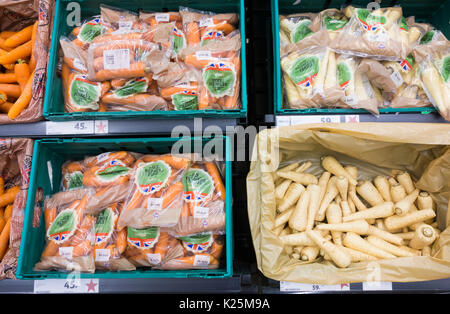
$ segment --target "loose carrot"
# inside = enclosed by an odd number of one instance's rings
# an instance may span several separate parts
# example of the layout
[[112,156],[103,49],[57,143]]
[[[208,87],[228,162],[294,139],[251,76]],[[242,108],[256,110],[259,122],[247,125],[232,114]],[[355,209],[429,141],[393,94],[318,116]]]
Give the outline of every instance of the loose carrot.
[[4,50],[9,52],[9,51],[13,50],[11,48],[5,45],[5,39],[4,39],[0,37],[0,48]]
[[17,83],[20,85],[22,91],[24,90],[31,73],[29,65],[23,60],[21,58],[15,65],[14,69],[14,73],[16,78]]
[[4,65],[5,64],[10,64],[15,62],[20,59],[24,59],[28,58],[31,54],[32,43],[30,39],[29,41],[15,48],[10,51],[6,55],[0,56],[0,64]]
[[10,231],[11,219],[10,217],[8,220],[7,218],[6,224],[2,231],[0,235],[0,260],[2,260],[5,255],[6,251],[8,247]]
[[12,36],[13,35],[17,33],[18,32],[12,31],[4,31],[0,32],[0,38],[1,38],[5,40]]
[[4,113],[8,113],[13,104],[13,103],[7,101],[2,104],[0,104],[0,112]]
[[1,233],[6,224],[6,220],[7,221],[4,217],[1,217],[0,220],[0,233]]
[[33,31],[34,24],[29,26],[25,27],[21,30],[16,33],[5,40],[5,44],[7,47],[14,48],[18,46],[31,40]]
[[16,83],[17,81],[16,75],[13,73],[0,73],[0,83]]
[[8,204],[10,205],[7,205],[4,211],[4,216],[3,216],[6,220],[12,217],[12,212],[13,208],[12,204]]
[[4,84],[0,83],[0,90],[5,93],[8,97],[19,98],[21,94],[21,89],[19,85],[17,84]]
[[32,89],[34,74],[34,70],[33,73],[30,75],[25,87],[19,98],[16,101],[9,111],[7,116],[11,119],[15,119],[26,107],[28,107],[32,97]]
[[16,197],[20,190],[20,186],[15,186],[6,190],[4,194],[0,195],[0,207],[3,207],[13,203]]
[[[0,91],[0,105],[4,104],[7,100],[7,96],[6,93],[5,93],[2,91]],[[1,194],[4,192],[0,193]]]
[[[4,193],[4,181],[3,177],[0,176],[0,195]],[[0,94],[1,96],[1,91]]]

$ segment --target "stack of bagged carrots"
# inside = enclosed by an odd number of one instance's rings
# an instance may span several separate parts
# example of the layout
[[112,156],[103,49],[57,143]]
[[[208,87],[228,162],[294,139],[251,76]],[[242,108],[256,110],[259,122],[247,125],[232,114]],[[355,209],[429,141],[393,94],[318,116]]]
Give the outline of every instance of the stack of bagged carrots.
[[55,270],[70,271],[74,267],[80,271],[93,273],[95,270],[132,271],[137,268],[180,269],[209,269],[218,268],[224,244],[225,224],[225,190],[219,165],[210,161],[194,161],[193,155],[149,155],[123,151],[115,151],[87,157],[78,161],[67,160],[62,166],[61,191],[48,197],[44,202],[44,213],[46,229],[46,244],[40,260],[35,266],[35,270]]
[[0,32],[0,63],[1,67],[0,74],[0,112],[8,115],[9,119],[13,120],[17,118],[23,110],[27,108],[32,98],[32,87],[36,61],[33,51],[36,37],[38,23],[37,21],[32,25],[30,25],[16,32],[4,31]]
[[136,13],[102,4],[100,8],[100,15],[87,19],[67,35],[59,38],[62,51],[61,76],[65,102],[65,111],[70,112],[83,112],[177,110],[232,109],[238,109],[240,105],[240,33],[238,27],[238,16],[234,14],[218,14],[181,7],[179,12],[142,12]]
[[0,176],[0,261],[2,260],[8,250],[9,244],[10,227],[13,208],[13,205],[16,197],[20,190],[20,186],[16,185],[5,189],[5,183],[4,179]]
[[338,267],[345,268],[356,262],[419,256],[434,256],[433,246],[439,237],[440,232],[436,220],[436,205],[430,193],[419,190],[408,171],[392,170],[390,176],[379,175],[370,180],[359,180],[358,168],[351,165],[343,166],[334,156],[322,156],[321,165],[324,170],[319,177],[307,172],[311,162],[301,164],[294,162],[276,171],[276,185],[275,194],[277,202],[277,210],[272,231],[278,236],[282,245],[291,258],[306,262],[316,262],[331,261]]

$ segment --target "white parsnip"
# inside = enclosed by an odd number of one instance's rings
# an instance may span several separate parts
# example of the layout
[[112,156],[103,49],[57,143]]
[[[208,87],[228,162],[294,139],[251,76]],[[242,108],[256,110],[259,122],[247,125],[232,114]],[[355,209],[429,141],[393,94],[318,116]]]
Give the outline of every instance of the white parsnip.
[[414,231],[409,231],[411,232],[399,233],[395,233],[394,235],[403,239],[404,240],[410,240],[412,239],[414,235]]
[[402,238],[397,235],[384,230],[378,228],[374,226],[371,225],[369,226],[368,235],[378,236],[377,237],[396,245],[403,245],[404,243],[403,238]]
[[320,196],[320,204],[325,194],[327,189],[327,185],[331,177],[331,173],[327,171],[326,171],[324,172],[323,172],[318,181],[318,184],[321,189]]
[[353,232],[355,233],[364,235],[368,233],[369,228],[369,224],[364,220],[357,220],[355,221],[347,222],[332,224],[322,224],[315,227],[319,230],[341,231],[342,232]]
[[[354,182],[357,182],[358,176],[358,171],[357,167],[349,165],[348,165],[343,168],[350,174],[350,175],[354,180]],[[355,190],[356,184],[349,182],[349,191]]]
[[370,181],[366,180],[365,181],[361,181],[357,184],[356,189],[357,193],[368,203],[372,206],[375,206],[383,203],[384,201],[383,197],[381,195],[378,191],[376,187]]
[[349,255],[340,247],[334,244],[330,241],[325,240],[318,231],[312,230],[307,230],[306,232],[308,236],[312,239],[319,248],[323,249],[324,253],[328,255],[335,264],[339,267],[344,268],[348,267],[351,263],[351,259]]
[[310,184],[307,188],[310,194],[308,209],[307,224],[306,229],[309,230],[313,228],[314,224],[314,220],[320,205],[320,190],[321,190],[319,186],[315,184]]
[[299,231],[305,231],[306,229],[308,218],[308,208],[310,200],[310,190],[307,188],[302,194],[299,199],[297,203],[294,211],[290,217],[289,220],[289,226],[293,229]]
[[426,224],[422,224],[414,231],[414,235],[410,242],[409,241],[409,246],[414,249],[420,250],[427,246],[431,245],[435,240],[437,236],[435,231],[434,228]]
[[344,246],[348,247],[355,250],[383,259],[392,259],[396,256],[387,252],[375,246],[362,238],[358,234],[351,232],[345,234],[343,241]]
[[[339,205],[333,202],[328,207],[326,213],[326,218],[328,223],[333,224],[337,224],[342,223],[342,211]],[[331,234],[333,242],[338,245],[342,245],[342,232],[340,231],[331,231]]]
[[371,219],[382,218],[390,216],[394,214],[394,204],[391,202],[385,202],[375,206],[374,206],[365,210],[357,212],[345,217],[342,218],[344,222],[363,219]]
[[390,177],[389,176],[388,181],[391,187],[395,185],[400,184],[394,179],[396,178]]
[[421,255],[424,256],[431,256],[431,247],[429,246],[427,246],[423,248],[421,252]]
[[295,182],[303,185],[316,184],[318,183],[318,179],[313,175],[308,173],[300,173],[293,171],[290,171],[286,172],[279,172],[278,175],[283,178],[291,180]]
[[352,212],[349,205],[348,201],[342,201],[339,203],[342,210],[342,216],[344,217],[348,216],[352,214]]
[[385,218],[384,223],[388,230],[392,230],[405,227],[407,226],[433,218],[436,216],[435,212],[431,209],[420,210],[415,212],[409,213],[403,216],[395,215]]
[[407,195],[406,191],[403,186],[397,183],[391,185],[391,193],[392,201],[395,203],[404,199]]
[[299,260],[300,258],[300,254],[294,252],[291,254],[291,258],[294,259]]
[[278,207],[278,211],[282,212],[288,209],[294,205],[297,202],[305,188],[302,184],[296,183],[292,183],[286,192],[285,196],[280,203]]
[[356,212],[356,207],[352,199],[350,198],[349,197],[347,201],[349,206],[352,213]]
[[417,250],[405,245],[403,245],[399,247],[402,248],[404,250],[408,251],[413,254],[417,256],[421,256],[421,250]]
[[421,192],[420,192],[418,197],[417,200],[417,206],[419,210],[426,209],[434,209],[434,204],[433,200],[431,196],[428,192],[424,191],[423,191]]
[[275,178],[275,180],[279,178],[278,173],[279,172],[285,172],[297,169],[299,167],[299,163],[298,162],[294,162],[282,168],[278,169],[275,173],[274,180]]
[[344,168],[333,156],[325,156],[323,157],[322,158],[322,167],[327,171],[336,176],[343,176],[347,178],[349,183],[356,185],[358,183],[357,182]]
[[376,247],[398,257],[411,257],[416,255],[414,254],[413,254],[407,250],[402,249],[402,248],[392,244],[376,236],[371,235],[367,237],[367,241]]
[[419,190],[415,189],[403,199],[395,203],[394,209],[396,214],[399,215],[404,215],[410,211],[419,194]]
[[320,249],[318,246],[307,246],[303,248],[300,254],[302,262],[303,261],[312,261],[316,259],[318,257]]
[[354,262],[369,261],[373,261],[378,260],[378,258],[372,255],[370,255],[348,247],[342,246],[342,248],[350,257],[353,263]]
[[289,221],[289,219],[292,214],[294,210],[294,207],[293,207],[285,211],[275,217],[274,227],[273,227],[274,229],[284,224]]
[[353,202],[356,208],[360,211],[366,210],[367,208],[367,207],[359,198],[356,193],[356,191],[349,191],[349,197]]
[[393,201],[392,200],[390,190],[390,186],[388,181],[386,177],[381,175],[374,178],[374,184],[380,194],[384,200],[384,201],[389,202]]
[[278,185],[276,185],[275,190],[275,195],[276,199],[281,200],[284,198],[285,194],[292,182],[291,180],[287,179],[282,179],[282,182]]
[[284,227],[284,225],[281,225],[277,227],[273,229],[272,228],[273,233],[277,236],[280,236],[282,231],[283,231]]
[[346,177],[342,176],[338,176],[336,180],[336,186],[339,192],[339,194],[342,199],[343,200],[347,200],[348,190],[348,180]]
[[405,189],[406,193],[410,194],[416,189],[414,184],[409,173],[407,172],[399,172],[401,173],[397,174],[397,180]]
[[314,219],[318,221],[323,221],[325,217],[325,213],[328,206],[335,198],[338,194],[339,192],[336,186],[336,177],[334,176],[328,181],[327,188],[325,195],[324,195]]
[[316,244],[307,236],[306,232],[299,232],[301,233],[296,233],[284,235],[280,236],[280,239],[283,244],[283,245],[296,246],[312,246]]

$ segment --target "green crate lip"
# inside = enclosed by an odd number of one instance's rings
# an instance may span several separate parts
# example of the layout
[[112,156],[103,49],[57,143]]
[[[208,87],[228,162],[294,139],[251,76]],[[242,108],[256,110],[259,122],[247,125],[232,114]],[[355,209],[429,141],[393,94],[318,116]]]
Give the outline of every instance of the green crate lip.
[[[364,109],[294,109],[282,108],[281,89],[281,77],[280,54],[279,22],[279,9],[278,0],[271,0],[272,22],[272,29],[274,41],[274,49],[273,53],[274,57],[273,63],[275,76],[274,81],[274,104],[275,114],[285,115],[292,114],[341,114],[345,113],[350,114],[369,114],[371,113]],[[404,113],[413,113],[426,114],[438,111],[433,107],[422,107],[420,108],[383,108],[379,109],[381,114]]]
[[[47,120],[54,121],[83,120],[81,119],[104,119],[163,118],[178,118],[211,117],[218,118],[222,117],[233,118],[243,118],[247,117],[248,106],[246,72],[246,47],[245,24],[245,9],[244,0],[239,0],[239,18],[241,38],[241,109],[219,110],[197,110],[175,111],[135,111],[102,113],[94,112],[66,113],[64,112],[53,112],[49,110],[50,102],[50,92],[45,93],[43,108],[43,115]],[[45,90],[52,90],[52,82],[56,72],[57,61],[59,54],[58,50],[59,44],[59,37],[54,36],[51,41]],[[69,0],[56,0],[52,33],[57,34],[60,22],[61,2],[69,2]],[[70,1],[82,2],[87,0],[72,0]]]
[[[231,139],[227,136],[222,136],[225,148],[225,187],[227,192],[225,201],[226,213],[226,235],[225,233],[226,249],[225,255],[226,261],[226,268],[203,270],[152,270],[120,271],[116,272],[108,271],[97,271],[93,274],[87,273],[81,273],[79,278],[102,278],[106,279],[141,278],[190,278],[194,277],[203,278],[228,278],[233,276],[233,254],[234,250],[233,235],[232,196],[232,170],[231,160],[232,156],[231,147]],[[32,167],[26,205],[21,244],[28,241],[29,233],[28,231],[32,226],[36,192],[37,188],[35,183],[37,176],[37,161],[41,145],[63,143],[96,143],[101,144],[114,143],[118,144],[126,142],[141,143],[153,143],[157,142],[162,143],[167,142],[172,144],[179,140],[187,140],[192,141],[201,140],[202,142],[211,139],[206,137],[182,137],[178,138],[143,138],[89,139],[76,138],[70,139],[60,139],[56,138],[48,139],[36,140],[33,148]],[[16,273],[16,277],[21,280],[28,280],[32,279],[37,280],[59,278],[67,278],[68,272],[49,271],[47,272],[33,272],[33,274],[23,274],[23,257],[26,252],[26,247],[21,245],[20,247]],[[40,225],[44,223],[43,212],[41,212]]]

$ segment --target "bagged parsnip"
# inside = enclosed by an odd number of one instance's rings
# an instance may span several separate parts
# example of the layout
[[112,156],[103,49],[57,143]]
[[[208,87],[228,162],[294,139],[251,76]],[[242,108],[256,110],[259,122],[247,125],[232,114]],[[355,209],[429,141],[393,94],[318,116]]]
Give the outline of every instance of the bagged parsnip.
[[280,41],[281,45],[295,44],[307,37],[313,34],[313,30],[310,27],[317,14],[313,13],[304,13],[300,14],[294,14],[286,16],[279,16],[280,34]]
[[326,29],[329,35],[330,39],[334,39],[337,35],[344,27],[348,23],[348,19],[343,12],[337,9],[328,9],[321,11],[318,15],[314,20],[310,28],[316,33],[319,29]]
[[368,57],[383,60],[397,60],[404,59],[407,54],[407,48],[402,41],[400,31],[400,26],[402,14],[402,9],[399,7],[380,8],[372,11],[368,9],[348,7],[343,11],[350,19],[343,29],[330,43],[330,48],[340,53],[350,54],[362,57]]
[[316,47],[308,48],[298,51],[294,51],[287,55],[281,57],[281,65],[284,75],[286,93],[288,97],[289,104],[291,108],[295,108],[316,107],[320,102],[323,95],[324,87],[324,83],[328,62],[328,57],[331,51],[326,47]]

